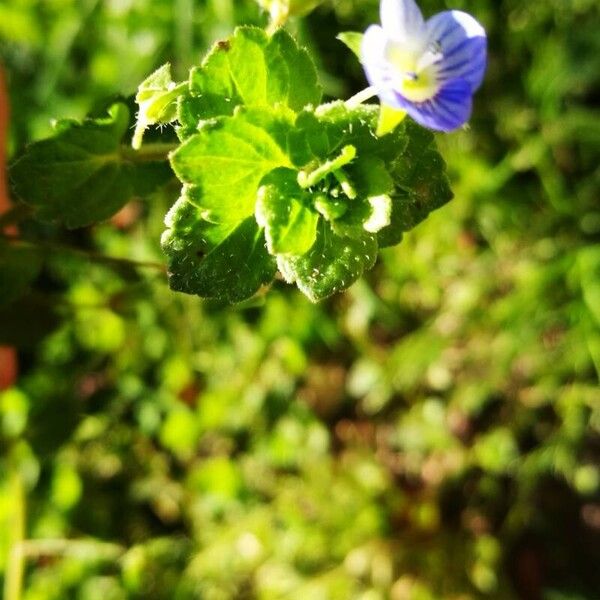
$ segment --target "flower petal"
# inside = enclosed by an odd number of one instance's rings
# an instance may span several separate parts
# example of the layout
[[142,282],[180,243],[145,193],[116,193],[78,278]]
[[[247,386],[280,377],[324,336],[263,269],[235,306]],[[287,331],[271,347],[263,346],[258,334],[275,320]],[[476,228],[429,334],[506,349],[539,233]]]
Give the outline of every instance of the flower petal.
[[381,24],[388,37],[395,41],[399,41],[411,44],[421,45],[425,39],[425,23],[421,11],[414,0],[381,0],[380,9]]
[[390,105],[399,108],[397,96],[392,87],[392,70],[387,57],[387,52],[388,38],[381,26],[373,25],[366,30],[362,40],[360,53],[362,62],[369,84],[375,88],[380,99]]
[[485,73],[487,60],[487,40],[484,28],[470,14],[455,10],[442,12],[429,19],[426,23],[427,35],[429,44],[439,45],[444,58],[439,65],[438,78],[440,82],[444,82],[459,78],[468,82],[473,93],[481,84]]
[[470,118],[472,107],[472,96],[471,85],[466,80],[457,79],[446,83],[432,100],[420,103],[413,103],[403,98],[397,93],[397,103],[418,123],[430,129],[447,132],[455,130],[465,123]]

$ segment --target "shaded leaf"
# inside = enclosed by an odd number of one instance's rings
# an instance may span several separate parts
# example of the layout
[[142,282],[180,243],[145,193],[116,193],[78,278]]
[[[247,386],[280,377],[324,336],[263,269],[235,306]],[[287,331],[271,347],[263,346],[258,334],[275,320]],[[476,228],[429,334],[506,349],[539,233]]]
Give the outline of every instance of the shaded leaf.
[[378,138],[375,134],[379,112],[379,107],[375,105],[361,105],[351,109],[342,102],[335,102],[319,106],[315,111],[304,111],[298,115],[295,131],[290,134],[289,150],[294,165],[303,166],[315,160],[326,160],[346,146],[350,145],[356,148],[356,156],[360,159],[368,156],[380,158],[387,164],[397,158],[404,150],[408,143],[405,131],[401,128],[382,138]]
[[427,217],[429,213],[447,203],[453,196],[445,170],[445,163],[436,149],[433,134],[410,120],[406,120],[391,134],[381,139],[396,135],[397,130],[405,130],[408,141],[406,149],[393,165],[392,175],[395,185],[395,191],[392,197],[391,225],[378,232],[378,239],[380,247],[395,245],[402,239],[402,232],[412,229]]
[[99,119],[87,119],[80,123],[72,121],[61,121],[57,123],[55,136],[32,144],[11,167],[10,176],[16,196],[35,208],[40,219],[61,222],[71,228],[85,226],[108,218],[114,214],[129,200],[137,194],[146,193],[168,180],[172,176],[166,161],[154,160],[138,163],[137,158],[129,148],[120,146],[129,126],[129,112],[124,104],[115,104],[110,108],[108,117]]
[[267,252],[264,235],[252,216],[233,227],[229,227],[211,224],[200,218],[195,207],[182,198],[171,212],[168,224],[170,228],[164,233],[162,243],[169,260],[169,283],[173,290],[234,303],[247,299],[256,293],[260,287],[272,281],[276,271],[275,260]]

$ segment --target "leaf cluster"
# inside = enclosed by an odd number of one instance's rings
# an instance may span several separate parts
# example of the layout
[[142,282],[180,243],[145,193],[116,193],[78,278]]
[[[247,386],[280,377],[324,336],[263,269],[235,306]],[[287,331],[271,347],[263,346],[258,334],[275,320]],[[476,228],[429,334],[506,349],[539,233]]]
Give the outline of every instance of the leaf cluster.
[[[131,149],[128,136],[130,113],[122,102],[111,106],[107,117],[57,123],[55,136],[32,145],[10,170],[16,195],[36,209],[39,219],[60,221],[68,227],[82,227],[110,217],[134,196],[147,195],[175,175],[182,184],[181,194],[166,216],[162,245],[168,258],[169,282],[174,290],[231,303],[244,301],[272,282],[278,271],[287,282],[294,283],[313,302],[345,289],[375,264],[379,248],[399,243],[404,233],[451,198],[443,162],[435,148],[432,134],[411,123],[403,123],[385,136],[376,136],[379,110],[375,105],[352,106],[338,101],[321,105],[322,93],[311,57],[284,29],[270,35],[255,27],[239,27],[230,38],[216,43],[200,66],[191,69],[188,81],[174,83],[168,63],[141,83],[136,98],[139,109]],[[153,142],[142,144],[145,130],[150,126],[173,125],[180,143],[172,145]]]
[[270,37],[257,28],[238,28],[231,38],[216,44],[200,66],[190,72],[189,91],[178,99],[177,128],[182,144],[170,157],[172,168],[183,185],[181,195],[167,217],[163,246],[169,258],[170,281],[172,289],[233,302],[244,300],[272,281],[277,271],[314,302],[347,288],[375,263],[379,248],[400,242],[402,234],[451,197],[442,161],[433,146],[433,135],[409,123],[380,138],[375,135],[379,108],[372,106],[351,107],[340,102],[319,105],[322,94],[311,57],[282,29]]

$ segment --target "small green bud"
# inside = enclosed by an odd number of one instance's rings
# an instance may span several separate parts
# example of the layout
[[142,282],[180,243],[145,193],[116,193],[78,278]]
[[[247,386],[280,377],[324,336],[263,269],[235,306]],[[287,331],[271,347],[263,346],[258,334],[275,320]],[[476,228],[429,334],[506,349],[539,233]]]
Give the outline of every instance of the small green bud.
[[132,143],[133,149],[140,149],[144,132],[148,125],[173,122],[176,118],[176,99],[183,94],[187,87],[187,83],[177,84],[172,80],[169,62],[153,73],[140,84],[135,98],[139,108],[136,127]]

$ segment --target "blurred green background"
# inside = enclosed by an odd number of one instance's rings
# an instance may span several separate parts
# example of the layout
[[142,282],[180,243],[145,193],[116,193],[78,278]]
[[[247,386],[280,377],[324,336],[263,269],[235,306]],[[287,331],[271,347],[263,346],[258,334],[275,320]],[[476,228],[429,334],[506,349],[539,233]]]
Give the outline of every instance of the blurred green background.
[[[98,261],[97,253],[162,263],[159,241],[163,216],[177,189],[131,205],[109,223],[72,233],[25,221],[21,233],[47,240],[46,263],[28,296],[0,309],[0,342],[18,347],[21,377],[0,396],[0,577],[15,577],[24,565],[23,592],[7,600],[235,599],[360,600],[510,599],[595,600],[600,597],[600,245],[600,8],[596,0],[423,0],[426,16],[448,7],[468,10],[484,24],[490,36],[490,66],[469,129],[438,138],[457,197],[407,236],[401,246],[383,251],[376,268],[346,293],[314,306],[296,290],[278,283],[263,300],[233,308],[170,292],[160,271]],[[212,43],[242,23],[265,24],[266,17],[251,0],[2,0],[0,7],[0,58],[6,70],[12,105],[10,148],[13,155],[27,142],[48,135],[52,117],[80,117],[113,94],[131,94],[145,75],[167,60],[181,77]],[[334,35],[378,21],[376,0],[335,0],[289,26],[314,55],[328,96],[347,97],[366,86],[360,65]]]

